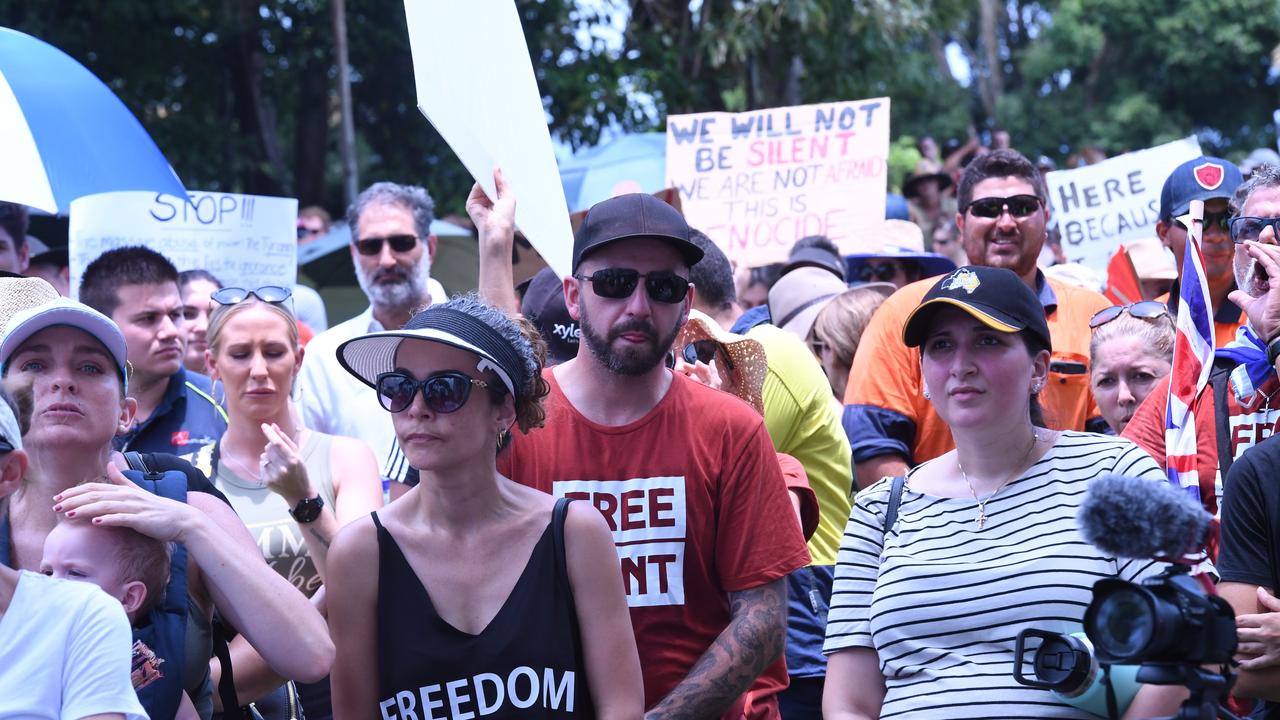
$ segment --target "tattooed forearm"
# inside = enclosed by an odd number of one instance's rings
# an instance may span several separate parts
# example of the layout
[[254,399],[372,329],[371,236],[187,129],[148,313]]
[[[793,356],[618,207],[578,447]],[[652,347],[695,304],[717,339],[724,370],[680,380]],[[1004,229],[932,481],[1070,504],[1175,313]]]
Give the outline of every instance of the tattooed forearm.
[[309,530],[310,535],[323,546],[326,550],[329,549],[331,540],[317,528],[311,527]]
[[764,586],[729,594],[731,621],[693,666],[683,681],[678,685],[646,715],[647,720],[719,717],[748,689],[755,678],[783,652],[786,623],[786,591],[784,578]]

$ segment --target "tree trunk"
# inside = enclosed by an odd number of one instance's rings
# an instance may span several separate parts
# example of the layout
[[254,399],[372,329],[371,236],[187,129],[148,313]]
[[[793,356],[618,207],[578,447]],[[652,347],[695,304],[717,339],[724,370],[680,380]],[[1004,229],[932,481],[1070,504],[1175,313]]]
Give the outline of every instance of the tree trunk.
[[259,159],[246,164],[243,180],[245,192],[253,194],[282,195],[290,192],[283,180],[286,167],[273,111],[262,90],[264,62],[260,46],[256,40],[253,26],[256,22],[253,13],[256,6],[242,0],[225,0],[223,7],[228,29],[225,46],[233,106],[232,113],[238,124],[242,136],[251,139],[252,149],[250,157]]
[[980,35],[986,69],[985,77],[981,81],[983,106],[989,118],[995,118],[997,101],[1003,94],[1003,76],[1002,65],[999,53],[999,24],[1002,13],[996,0],[980,0]]
[[328,126],[331,109],[329,89],[328,64],[318,60],[313,60],[299,71],[298,102],[296,110],[296,127],[294,152],[295,188],[300,207],[322,204],[325,196],[325,173],[328,148]]

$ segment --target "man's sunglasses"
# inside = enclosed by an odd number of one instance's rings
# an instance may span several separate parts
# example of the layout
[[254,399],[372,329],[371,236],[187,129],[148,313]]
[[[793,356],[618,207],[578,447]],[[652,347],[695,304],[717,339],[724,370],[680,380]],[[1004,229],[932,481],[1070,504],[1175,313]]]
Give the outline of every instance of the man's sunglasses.
[[997,219],[1007,207],[1013,218],[1025,218],[1033,214],[1042,207],[1042,201],[1038,196],[1024,194],[1007,197],[991,197],[974,200],[966,207],[966,211],[977,217]]
[[898,266],[892,263],[885,263],[874,265],[864,263],[858,268],[856,279],[863,282],[891,282],[898,276]]
[[656,302],[671,304],[678,303],[685,299],[689,286],[687,279],[671,272],[662,271],[643,274],[633,269],[615,268],[608,268],[597,271],[589,276],[574,276],[579,279],[590,282],[595,294],[603,298],[616,299],[629,298],[635,290],[641,278],[644,278],[644,286],[649,298]]
[[1253,217],[1246,216],[1233,218],[1230,222],[1229,230],[1232,241],[1238,244],[1248,241],[1258,241],[1265,228],[1269,226],[1272,228],[1274,241],[1280,242],[1280,217]]
[[275,304],[283,303],[291,297],[292,291],[287,287],[269,285],[251,289],[236,287],[226,287],[217,290],[210,295],[211,300],[222,305],[233,305],[243,302],[252,296],[263,302]]
[[457,371],[449,371],[432,374],[420,381],[401,371],[384,372],[377,377],[375,386],[381,405],[392,414],[402,412],[412,404],[415,394],[421,389],[426,406],[434,413],[441,414],[453,413],[465,405],[470,395],[472,385],[487,388],[488,383]]
[[373,256],[381,253],[384,241],[389,244],[393,252],[400,253],[410,252],[416,245],[418,241],[417,235],[405,234],[382,237],[361,238],[355,241],[355,245],[360,255]]
[[1142,301],[1134,304],[1119,306],[1111,306],[1103,309],[1093,315],[1090,321],[1090,328],[1095,329],[1114,320],[1126,311],[1135,318],[1149,320],[1157,318],[1163,315],[1169,315],[1168,308],[1162,303],[1155,301]]
[[[1203,218],[1204,228],[1206,231],[1215,227],[1224,232],[1229,232],[1231,216],[1229,211],[1225,211],[1218,213],[1205,213]],[[1186,225],[1179,219],[1174,218],[1175,225],[1184,230],[1188,229]]]
[[693,341],[685,345],[682,351],[682,356],[686,363],[693,364],[699,362],[710,365],[715,360],[717,353],[723,358],[726,369],[732,371],[734,366],[730,357],[716,340],[705,339]]

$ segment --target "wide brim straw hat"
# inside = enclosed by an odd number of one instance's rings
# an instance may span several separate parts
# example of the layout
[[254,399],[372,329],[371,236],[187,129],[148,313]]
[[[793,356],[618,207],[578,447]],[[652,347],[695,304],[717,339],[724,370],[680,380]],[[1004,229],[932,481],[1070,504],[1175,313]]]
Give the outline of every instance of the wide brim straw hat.
[[951,186],[952,182],[951,176],[943,171],[940,165],[928,160],[921,160],[914,171],[905,178],[902,187],[902,193],[905,198],[913,198],[917,193],[919,183],[929,180],[936,180],[939,184],[939,190],[943,190]]
[[724,330],[715,320],[696,310],[690,310],[689,318],[678,334],[675,346],[678,358],[685,346],[696,341],[709,340],[716,342],[722,349],[732,365],[732,371],[718,353],[716,357],[716,368],[721,377],[729,379],[733,387],[733,394],[754,407],[759,413],[763,414],[763,385],[768,369],[767,357],[763,346],[756,340]]

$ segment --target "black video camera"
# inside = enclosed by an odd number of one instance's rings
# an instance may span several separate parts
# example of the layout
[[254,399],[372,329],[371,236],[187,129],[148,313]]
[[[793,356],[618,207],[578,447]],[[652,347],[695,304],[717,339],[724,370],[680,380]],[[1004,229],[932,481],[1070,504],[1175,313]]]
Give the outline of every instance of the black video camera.
[[1184,565],[1171,565],[1161,573],[1136,584],[1113,578],[1099,580],[1094,587],[1092,601],[1084,616],[1085,630],[1100,662],[1116,664],[1172,664],[1196,666],[1208,664],[1228,664],[1235,652],[1237,640],[1234,611],[1225,600],[1215,595],[1209,595]]

